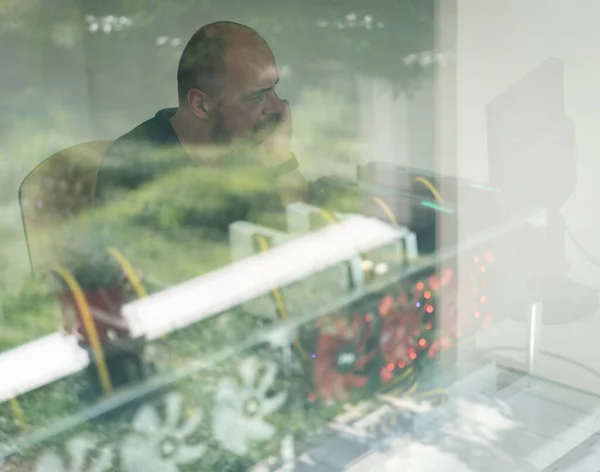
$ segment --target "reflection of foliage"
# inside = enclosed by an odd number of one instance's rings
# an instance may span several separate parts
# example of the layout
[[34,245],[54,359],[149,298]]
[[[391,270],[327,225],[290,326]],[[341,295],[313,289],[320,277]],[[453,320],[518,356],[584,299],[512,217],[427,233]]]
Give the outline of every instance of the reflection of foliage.
[[395,449],[388,459],[369,470],[369,472],[415,472],[429,470],[445,470],[455,472],[471,472],[472,470],[452,454],[440,451],[436,447],[420,444],[417,441],[408,440],[400,440],[394,445]]
[[[405,0],[401,2],[389,0],[367,1],[340,1],[289,3],[281,3],[265,0],[236,5],[234,19],[257,29],[271,43],[280,59],[286,61],[303,81],[312,80],[320,81],[327,72],[337,69],[352,73],[361,73],[389,78],[403,85],[418,76],[420,70],[403,67],[402,58],[411,54],[434,48],[434,2],[430,0]],[[215,16],[215,4],[193,5],[181,1],[177,6],[162,7],[161,16],[165,14],[173,21],[163,23],[179,30],[164,32],[177,36],[181,35],[181,25],[189,25],[190,31],[200,25],[190,23],[190,18],[198,18],[206,15]],[[223,12],[227,11],[229,5],[223,4]],[[306,47],[307,42],[317,47]]]
[[123,285],[125,279],[121,268],[115,260],[106,251],[113,241],[107,232],[98,227],[87,231],[77,229],[64,232],[61,237],[57,251],[59,260],[72,274],[78,282],[83,290],[95,290],[119,287]]
[[[46,41],[48,31],[24,27],[31,22],[37,22],[45,16],[61,23],[70,22],[76,24],[89,35],[103,31],[96,39],[89,38],[90,53],[105,52],[116,58],[121,53],[114,48],[116,41],[130,43],[135,50],[135,57],[142,59],[148,55],[155,57],[158,38],[176,39],[172,62],[166,65],[171,75],[183,42],[199,25],[198,18],[227,18],[247,24],[257,29],[272,45],[280,59],[289,64],[302,80],[298,85],[321,80],[324,74],[335,70],[390,78],[403,88],[420,75],[420,68],[405,67],[401,59],[411,54],[434,48],[435,24],[433,0],[405,0],[401,2],[391,0],[306,2],[282,3],[269,0],[231,4],[225,2],[219,5],[211,1],[158,2],[145,0],[106,2],[90,2],[67,5],[63,8],[50,7],[40,2],[28,1],[28,8],[18,7],[15,1],[4,0],[0,7],[0,19],[19,23],[18,34],[23,40]],[[104,61],[104,57],[91,57],[91,61]],[[307,41],[318,47],[306,47]],[[112,67],[109,61],[102,67]]]
[[0,294],[0,352],[32,340],[39,336],[51,333],[58,328],[60,320],[60,312],[59,307],[47,285],[39,281],[27,281],[19,292],[12,294]]
[[328,173],[339,174],[341,169],[354,168],[355,163],[360,161],[361,144],[356,137],[358,106],[357,99],[348,100],[348,92],[344,97],[344,92],[339,90],[341,84],[337,83],[336,92],[326,92],[322,90],[307,90],[302,95],[298,105],[293,110],[294,135],[298,141],[294,146],[303,158],[304,170],[308,175]]

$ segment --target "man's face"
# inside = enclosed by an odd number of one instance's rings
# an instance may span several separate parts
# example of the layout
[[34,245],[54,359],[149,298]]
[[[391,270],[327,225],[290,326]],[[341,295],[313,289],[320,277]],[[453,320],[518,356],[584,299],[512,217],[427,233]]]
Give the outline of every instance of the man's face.
[[273,131],[281,118],[283,110],[283,103],[277,95],[275,88],[278,82],[278,74],[274,57],[269,47],[261,39],[241,45],[233,45],[226,57],[226,70],[220,99],[212,117],[213,133],[214,142],[225,143],[236,143],[256,146],[266,139]]

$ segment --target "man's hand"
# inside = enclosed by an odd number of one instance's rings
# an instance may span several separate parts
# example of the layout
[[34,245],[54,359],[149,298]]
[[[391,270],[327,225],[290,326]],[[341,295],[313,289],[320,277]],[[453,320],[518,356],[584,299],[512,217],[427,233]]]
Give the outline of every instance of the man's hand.
[[[282,100],[283,106],[283,110],[279,124],[273,133],[262,143],[258,147],[259,158],[261,163],[268,167],[276,166],[292,158],[291,151],[292,122],[290,106],[288,100]],[[277,184],[282,200],[285,205],[296,202],[308,200],[308,183],[298,169],[290,173],[280,176],[277,180]]]
[[283,108],[282,114],[279,122],[276,128],[270,136],[257,147],[258,156],[262,164],[269,167],[282,163],[290,158],[290,152],[292,131],[291,114],[290,106],[288,100],[282,100]]

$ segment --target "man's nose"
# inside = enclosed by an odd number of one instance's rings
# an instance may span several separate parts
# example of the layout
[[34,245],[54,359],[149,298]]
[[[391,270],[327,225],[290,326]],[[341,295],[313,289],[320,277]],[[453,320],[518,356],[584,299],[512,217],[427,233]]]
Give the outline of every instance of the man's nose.
[[264,110],[264,114],[269,115],[279,115],[283,113],[284,109],[284,101],[279,98],[275,90],[271,90],[267,96],[266,105]]

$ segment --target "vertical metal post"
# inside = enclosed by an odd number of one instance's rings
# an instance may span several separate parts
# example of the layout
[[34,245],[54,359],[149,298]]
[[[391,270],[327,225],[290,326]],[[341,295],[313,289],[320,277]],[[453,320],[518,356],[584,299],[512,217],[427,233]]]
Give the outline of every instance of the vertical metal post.
[[539,352],[540,336],[540,331],[542,312],[542,306],[541,302],[532,303],[529,319],[527,361],[527,371],[530,376],[535,376],[536,360]]

